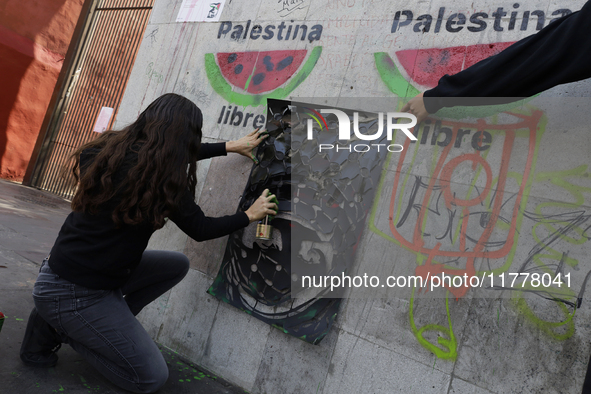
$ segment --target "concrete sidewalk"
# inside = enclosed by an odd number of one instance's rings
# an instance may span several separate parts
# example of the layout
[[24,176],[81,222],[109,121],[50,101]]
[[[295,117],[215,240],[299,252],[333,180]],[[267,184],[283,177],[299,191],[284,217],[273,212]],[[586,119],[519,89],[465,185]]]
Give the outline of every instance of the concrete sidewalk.
[[[59,361],[56,367],[45,369],[31,368],[24,365],[19,358],[19,352],[28,317],[33,305],[31,293],[40,264],[51,248],[63,221],[70,210],[68,202],[51,194],[0,179],[0,309],[6,316],[0,335],[0,394],[61,393],[128,393],[110,383],[80,356],[68,346],[63,346],[59,353]],[[169,349],[160,347],[169,365],[170,376],[168,382],[158,393],[171,393],[243,393],[241,389],[234,387],[184,359]]]

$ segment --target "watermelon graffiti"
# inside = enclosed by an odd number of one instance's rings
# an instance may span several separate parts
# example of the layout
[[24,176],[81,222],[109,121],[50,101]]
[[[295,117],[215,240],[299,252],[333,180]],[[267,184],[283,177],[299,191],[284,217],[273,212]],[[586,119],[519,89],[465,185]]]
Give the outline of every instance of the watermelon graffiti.
[[[247,106],[257,106],[265,103],[268,98],[282,99],[286,97],[307,78],[315,66],[322,52],[322,47],[316,46],[308,55],[308,50],[290,50],[251,52],[233,52],[213,54],[209,53],[205,55],[205,68],[210,84],[218,94],[231,103]],[[303,62],[307,55],[307,60]]]
[[[498,108],[471,108],[464,111],[443,113],[433,128],[432,120],[425,121],[415,133],[420,141],[413,146],[408,141],[394,164],[395,168],[389,201],[376,203],[369,220],[372,232],[414,253],[417,265],[414,274],[425,279],[443,273],[449,276],[497,275],[509,272],[536,272],[555,275],[571,268],[578,269],[578,259],[569,257],[570,248],[587,242],[590,216],[581,206],[585,203],[584,193],[591,193],[591,188],[580,185],[588,174],[587,167],[554,173],[535,173],[539,147],[543,136],[547,119],[542,111],[534,107],[518,110],[511,104],[502,107],[506,111],[502,122],[496,115],[489,120],[481,119],[471,123],[459,119],[469,114],[483,117],[499,112]],[[483,45],[437,49],[398,51],[396,55],[400,69],[388,53],[375,53],[376,68],[389,90],[400,97],[415,96],[420,90],[401,73],[401,68],[417,86],[434,87],[441,75],[456,72],[506,47],[509,43],[500,45]],[[574,289],[553,285],[542,290],[520,281],[521,289],[506,287],[498,289],[511,291],[511,303],[517,311],[540,330],[555,339],[566,340],[574,334],[574,313],[581,303],[585,280],[577,293]],[[467,295],[469,287],[447,287],[445,293],[445,322],[417,322],[417,293],[414,288],[410,297],[409,320],[411,329],[420,344],[441,359],[456,360],[458,341],[452,318],[453,298],[458,299]],[[545,182],[562,188],[573,197],[571,203],[541,202],[532,211],[526,210],[531,188],[537,182]],[[523,294],[536,295],[558,306],[553,316],[540,315],[540,310],[530,306],[531,300]],[[389,226],[387,230],[376,225],[377,206],[389,204]],[[525,245],[533,239],[535,243],[524,260],[515,258],[518,245]],[[523,228],[525,221],[532,228],[530,237]],[[382,179],[377,195],[381,195],[385,185]],[[462,144],[464,136],[468,136],[472,144]],[[468,48],[472,56],[467,59]]]
[[513,44],[513,42],[500,42],[502,43],[484,44],[480,44],[468,46],[461,46],[442,48],[444,49],[436,48],[403,50],[396,52],[397,58],[410,78],[417,83],[423,86],[431,88],[436,86],[439,79],[446,74],[455,74],[467,68],[484,59],[497,54]]
[[[382,80],[390,91],[399,97],[413,97],[420,93],[420,89],[431,88],[437,85],[438,80],[445,74],[454,74],[488,57],[500,52],[512,44],[512,42],[504,43],[480,44],[468,46],[441,48],[432,48],[416,50],[404,50],[396,52],[396,56],[409,78],[416,83],[418,87],[409,82],[399,69],[393,59],[385,52],[378,52],[374,54],[376,68]],[[523,104],[524,100],[519,102],[497,105],[455,108],[444,108],[438,112],[438,116],[444,118],[459,119],[467,117],[486,117],[504,111],[510,110]]]

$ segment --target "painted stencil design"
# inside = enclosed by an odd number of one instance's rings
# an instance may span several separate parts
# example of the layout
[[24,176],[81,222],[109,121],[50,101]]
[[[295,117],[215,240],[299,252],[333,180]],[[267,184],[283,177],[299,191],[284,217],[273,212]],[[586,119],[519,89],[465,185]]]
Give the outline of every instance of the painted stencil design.
[[[355,250],[360,238],[378,186],[386,152],[365,154],[347,150],[319,152],[318,143],[334,143],[338,134],[338,123],[336,117],[327,116],[324,122],[313,123],[315,139],[307,140],[307,123],[314,111],[285,101],[268,100],[267,130],[270,135],[257,149],[258,164],[254,164],[238,209],[244,212],[267,187],[279,199],[279,214],[270,222],[273,227],[272,240],[264,241],[255,239],[256,223],[230,235],[219,272],[208,292],[218,298],[287,333],[310,343],[318,344],[330,329],[338,312],[342,294],[327,294],[326,290],[298,292],[297,298],[292,298],[292,286],[300,282],[300,273],[292,271],[292,267],[305,268],[306,275],[330,275],[350,271],[354,260]],[[359,122],[360,128],[369,129],[377,125],[377,116],[361,115]],[[354,146],[358,141],[346,141]]]

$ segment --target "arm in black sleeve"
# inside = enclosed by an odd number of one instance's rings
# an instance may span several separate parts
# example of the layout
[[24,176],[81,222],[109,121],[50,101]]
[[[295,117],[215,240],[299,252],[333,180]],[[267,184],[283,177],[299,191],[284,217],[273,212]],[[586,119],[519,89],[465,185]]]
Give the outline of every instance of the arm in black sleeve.
[[198,160],[202,160],[218,156],[227,156],[226,145],[225,141],[220,143],[202,143],[199,150],[198,155]]
[[466,69],[452,76],[446,75],[441,78],[436,87],[424,93],[424,103],[428,112],[433,113],[444,107],[459,105],[479,105],[478,101],[461,99],[473,97],[503,97],[494,104],[510,102],[539,93],[554,86],[591,77],[591,2],[587,2],[582,9],[553,22],[537,33],[517,42],[498,54],[485,59]]
[[245,212],[239,212],[233,215],[229,215],[221,217],[207,217],[193,199],[188,191],[184,196],[179,209],[169,217],[180,229],[196,241],[202,241],[222,237],[248,225],[250,221]]

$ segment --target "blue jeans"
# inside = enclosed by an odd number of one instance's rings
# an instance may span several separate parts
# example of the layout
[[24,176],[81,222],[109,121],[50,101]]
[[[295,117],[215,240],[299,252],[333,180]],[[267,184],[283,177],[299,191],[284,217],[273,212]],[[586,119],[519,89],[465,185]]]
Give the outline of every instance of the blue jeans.
[[163,251],[145,251],[139,265],[127,283],[121,289],[107,290],[96,290],[77,285],[55,274],[44,259],[33,292],[34,302],[39,314],[60,334],[64,343],[68,344],[112,382],[123,389],[138,393],[151,393],[159,389],[168,379],[168,367],[156,344],[135,317],[142,308],[174,286],[185,276],[189,268],[188,259],[182,253]]

